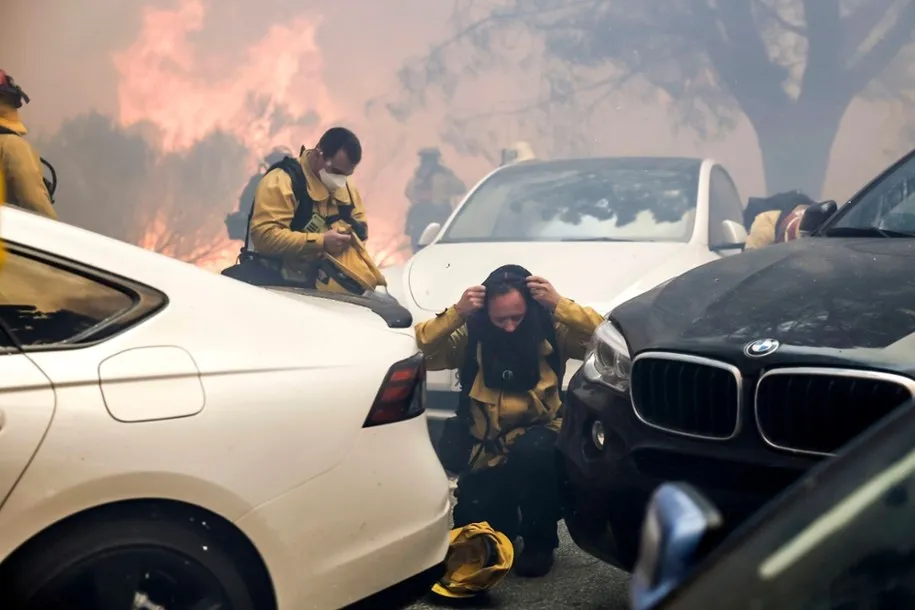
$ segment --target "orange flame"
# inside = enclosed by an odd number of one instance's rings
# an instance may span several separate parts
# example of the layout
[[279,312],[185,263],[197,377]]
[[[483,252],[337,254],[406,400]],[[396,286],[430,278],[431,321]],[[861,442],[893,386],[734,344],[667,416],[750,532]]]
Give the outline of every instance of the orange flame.
[[[132,45],[112,57],[119,74],[118,97],[118,120],[124,127],[143,122],[154,124],[159,132],[158,147],[162,153],[186,150],[216,130],[232,134],[249,149],[252,172],[268,151],[278,145],[298,150],[300,143],[315,143],[321,131],[340,118],[322,77],[323,59],[315,37],[321,18],[305,14],[271,27],[260,41],[244,49],[242,61],[229,65],[227,57],[205,51],[191,42],[191,35],[205,30],[208,5],[202,0],[178,0],[173,9],[144,8],[141,32]],[[216,271],[234,262],[239,245],[227,239],[221,221],[210,224],[223,232],[197,240],[208,245],[182,258]],[[174,241],[181,238],[182,227],[169,226],[161,214],[153,214],[155,219],[137,245],[169,255],[174,252]],[[369,248],[380,263],[401,260],[400,242],[380,247],[374,241]],[[400,231],[378,227],[370,216],[373,235],[397,235]],[[220,219],[231,210],[214,208],[213,215]],[[240,185],[248,176],[239,176]]]
[[[161,148],[165,152],[189,147],[213,131],[220,129],[233,134],[252,150],[252,164],[273,146],[314,140],[320,126],[311,118],[316,116],[325,125],[338,118],[322,78],[323,61],[315,40],[319,18],[302,16],[272,27],[261,41],[247,48],[242,63],[226,65],[227,58],[202,52],[188,41],[189,36],[204,29],[206,10],[203,0],[178,0],[178,7],[172,10],[145,8],[143,16],[143,27],[137,40],[126,50],[114,56],[114,63],[121,76],[118,89],[119,121],[126,126],[142,121],[150,121],[162,130]],[[273,121],[282,114],[289,120],[277,125]]]

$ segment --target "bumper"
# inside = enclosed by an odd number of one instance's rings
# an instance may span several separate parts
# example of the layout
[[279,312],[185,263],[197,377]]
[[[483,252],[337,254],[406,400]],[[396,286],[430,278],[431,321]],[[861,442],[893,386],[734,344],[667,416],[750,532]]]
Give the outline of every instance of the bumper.
[[426,403],[427,410],[426,415],[429,433],[433,446],[437,446],[445,421],[454,415],[458,404],[458,393],[450,391],[428,391]]
[[[817,459],[778,453],[766,446],[753,427],[746,427],[731,441],[703,441],[664,432],[644,425],[635,417],[628,397],[585,380],[581,374],[575,374],[567,392],[565,417],[559,441],[559,456],[564,514],[571,535],[578,546],[602,560],[630,571],[637,556],[643,516],[651,494],[659,484],[669,481],[684,481],[693,484],[711,499],[723,514],[726,529],[731,530],[816,463]],[[593,423],[599,419],[606,434],[603,448],[599,450],[590,437]]]
[[391,610],[397,610],[407,607],[428,594],[433,586],[445,574],[445,563],[443,562],[390,588],[361,601],[346,607],[344,610],[376,610],[380,608]]
[[337,609],[370,597],[438,566],[444,561],[449,539],[450,492],[447,478],[435,456],[428,436],[425,416],[408,421],[360,430],[359,437],[349,456],[340,465],[250,513],[238,522],[239,527],[251,536],[268,566],[281,608]]

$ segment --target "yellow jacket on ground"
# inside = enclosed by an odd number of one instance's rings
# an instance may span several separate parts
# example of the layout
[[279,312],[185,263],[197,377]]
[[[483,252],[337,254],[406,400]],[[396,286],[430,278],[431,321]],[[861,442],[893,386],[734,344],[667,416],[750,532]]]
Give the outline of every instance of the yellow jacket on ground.
[[[28,132],[19,115],[18,110],[5,104],[0,104],[0,143],[0,170],[4,176],[5,192],[5,199],[7,203],[56,220],[57,215],[52,205],[48,191],[43,179],[43,172],[39,154],[23,136]],[[14,133],[1,133],[5,129]]]
[[[475,446],[472,455],[477,457],[472,466],[476,469],[500,465],[513,442],[532,426],[545,425],[558,431],[561,425],[560,380],[547,361],[547,356],[552,353],[552,346],[545,340],[541,343],[540,382],[525,394],[513,394],[487,388],[484,384],[481,365],[470,391],[472,424],[471,433],[479,441],[495,441]],[[468,337],[465,320],[453,306],[436,317],[416,325],[415,330],[417,345],[424,354],[428,370],[458,369],[463,366]],[[556,341],[561,361],[583,358],[590,340],[603,317],[592,308],[582,306],[567,298],[562,298],[553,314]],[[481,345],[477,345],[477,357],[480,362]]]
[[310,169],[305,157],[311,152],[305,150],[299,158],[299,163],[305,172],[308,194],[314,202],[314,215],[303,231],[294,231],[290,228],[297,206],[290,177],[283,170],[274,170],[266,174],[261,180],[256,191],[250,230],[251,241],[257,253],[282,259],[282,273],[287,280],[302,281],[306,278],[310,269],[309,265],[325,257],[323,233],[330,228],[349,230],[351,226],[342,220],[337,220],[328,226],[325,220],[341,213],[341,206],[352,205],[351,220],[367,229],[367,223],[361,195],[355,186],[350,185],[330,193],[321,180]]

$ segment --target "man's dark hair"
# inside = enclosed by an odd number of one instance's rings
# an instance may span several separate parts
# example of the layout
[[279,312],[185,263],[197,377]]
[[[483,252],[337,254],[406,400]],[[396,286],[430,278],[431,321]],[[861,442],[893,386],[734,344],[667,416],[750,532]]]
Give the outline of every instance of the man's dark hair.
[[337,154],[341,148],[345,151],[350,161],[354,165],[360,164],[362,157],[362,149],[360,141],[352,131],[342,127],[333,127],[326,131],[319,141],[317,145],[325,157],[329,158]]

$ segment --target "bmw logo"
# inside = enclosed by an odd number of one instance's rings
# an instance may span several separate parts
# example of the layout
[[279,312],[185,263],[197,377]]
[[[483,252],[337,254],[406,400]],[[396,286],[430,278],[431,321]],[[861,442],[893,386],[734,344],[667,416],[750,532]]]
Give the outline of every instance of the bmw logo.
[[768,338],[754,341],[746,345],[743,352],[749,357],[761,357],[766,356],[776,351],[780,347],[780,342],[774,339]]

